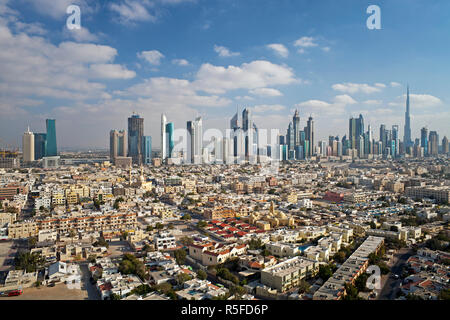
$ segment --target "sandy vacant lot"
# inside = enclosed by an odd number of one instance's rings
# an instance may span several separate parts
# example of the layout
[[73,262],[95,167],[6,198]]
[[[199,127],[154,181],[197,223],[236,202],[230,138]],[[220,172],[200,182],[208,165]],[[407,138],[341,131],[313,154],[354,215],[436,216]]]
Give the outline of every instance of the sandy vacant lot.
[[88,295],[86,290],[72,289],[68,289],[65,284],[58,284],[53,287],[49,287],[43,286],[39,288],[27,288],[23,289],[24,293],[20,296],[12,297],[0,297],[0,301],[5,300],[88,300]]

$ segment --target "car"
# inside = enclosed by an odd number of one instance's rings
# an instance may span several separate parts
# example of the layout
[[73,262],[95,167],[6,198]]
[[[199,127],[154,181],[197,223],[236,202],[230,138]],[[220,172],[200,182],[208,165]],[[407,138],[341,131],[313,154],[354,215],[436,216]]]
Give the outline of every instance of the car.
[[14,296],[18,296],[22,294],[24,292],[21,290],[13,290],[9,292],[8,293],[8,297]]
[[394,274],[392,275],[394,279],[398,279],[401,277],[397,274]]

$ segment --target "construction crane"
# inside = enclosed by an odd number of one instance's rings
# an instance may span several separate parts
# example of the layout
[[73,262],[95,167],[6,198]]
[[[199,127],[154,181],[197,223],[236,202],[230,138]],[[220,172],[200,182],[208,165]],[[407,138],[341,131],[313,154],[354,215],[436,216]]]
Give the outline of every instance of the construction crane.
[[[19,152],[19,150],[16,146],[15,148],[11,145],[7,143],[2,139],[0,137],[0,158],[12,157],[17,157],[17,156]],[[4,147],[2,148],[1,146],[3,145]]]

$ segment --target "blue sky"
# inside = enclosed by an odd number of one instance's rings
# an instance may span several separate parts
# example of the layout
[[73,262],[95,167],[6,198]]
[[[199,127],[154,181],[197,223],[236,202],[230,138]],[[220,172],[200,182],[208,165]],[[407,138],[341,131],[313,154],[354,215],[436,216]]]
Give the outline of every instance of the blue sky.
[[[295,108],[299,108],[302,126],[306,125],[306,117],[313,113],[318,139],[327,139],[328,135],[345,135],[348,130],[348,118],[362,113],[378,138],[379,124],[398,124],[403,137],[406,83],[411,84],[412,136],[418,138],[420,128],[426,126],[431,130],[437,130],[441,137],[450,135],[449,85],[450,27],[450,2],[446,0],[398,0],[394,1],[326,0],[307,1],[297,0],[120,0],[110,1],[78,0],[0,0],[0,136],[3,141],[20,146],[21,135],[29,124],[33,132],[44,131],[46,117],[57,119],[58,143],[64,147],[107,147],[109,129],[126,129],[126,119],[134,110],[145,118],[145,134],[152,135],[155,147],[159,147],[159,119],[162,111],[178,127],[185,127],[187,121],[198,115],[203,115],[204,127],[225,129],[236,108],[250,107],[259,128],[278,128],[284,134]],[[74,3],[81,7],[81,30],[67,30],[66,25],[66,7]],[[367,7],[374,4],[381,8],[381,30],[370,30],[366,27]]]

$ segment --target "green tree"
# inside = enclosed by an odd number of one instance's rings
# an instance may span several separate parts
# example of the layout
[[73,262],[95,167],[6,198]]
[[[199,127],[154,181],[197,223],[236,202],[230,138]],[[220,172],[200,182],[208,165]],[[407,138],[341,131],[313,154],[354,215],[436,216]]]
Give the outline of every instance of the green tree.
[[44,265],[45,261],[45,259],[39,254],[41,253],[34,252],[36,253],[31,253],[28,251],[21,251],[16,255],[14,263],[16,269],[20,270],[24,270],[27,272],[34,272],[36,271]]
[[144,279],[146,273],[145,266],[142,261],[138,260],[134,255],[130,254],[125,254],[122,260],[119,265],[119,272],[123,274],[134,274],[138,276],[142,279]]
[[179,273],[176,277],[177,282],[180,286],[181,285],[185,282],[191,280],[192,278],[191,276],[183,272],[184,273]]
[[345,289],[346,295],[344,299],[345,300],[361,300],[363,299],[358,296],[358,290],[356,287],[349,283],[346,283],[345,285]]
[[330,265],[320,265],[319,268],[319,276],[323,281],[327,281],[333,274],[333,272]]
[[185,221],[191,220],[191,215],[189,214],[184,214],[181,218],[183,220],[187,220]]
[[333,259],[338,262],[341,263],[345,262],[346,258],[346,253],[343,251],[339,251],[334,255]]
[[185,262],[187,254],[185,250],[183,249],[179,249],[175,251],[174,254],[176,261],[179,265],[183,265]]
[[301,280],[298,286],[298,292],[301,293],[308,293],[310,288],[310,284],[304,280]]
[[450,289],[448,288],[446,289],[444,289],[440,291],[439,298],[441,300],[450,300]]
[[187,246],[193,243],[194,241],[193,239],[187,236],[185,236],[181,238],[180,241],[183,245]]
[[115,293],[112,293],[110,296],[110,300],[121,300],[121,296]]
[[204,270],[200,269],[197,271],[197,275],[198,279],[202,280],[206,280],[207,278],[207,274]]
[[197,227],[201,229],[205,228],[207,226],[207,222],[202,220],[197,223]]
[[38,237],[31,237],[29,238],[28,239],[28,247],[30,248],[34,248],[36,245],[38,239],[36,238]]

